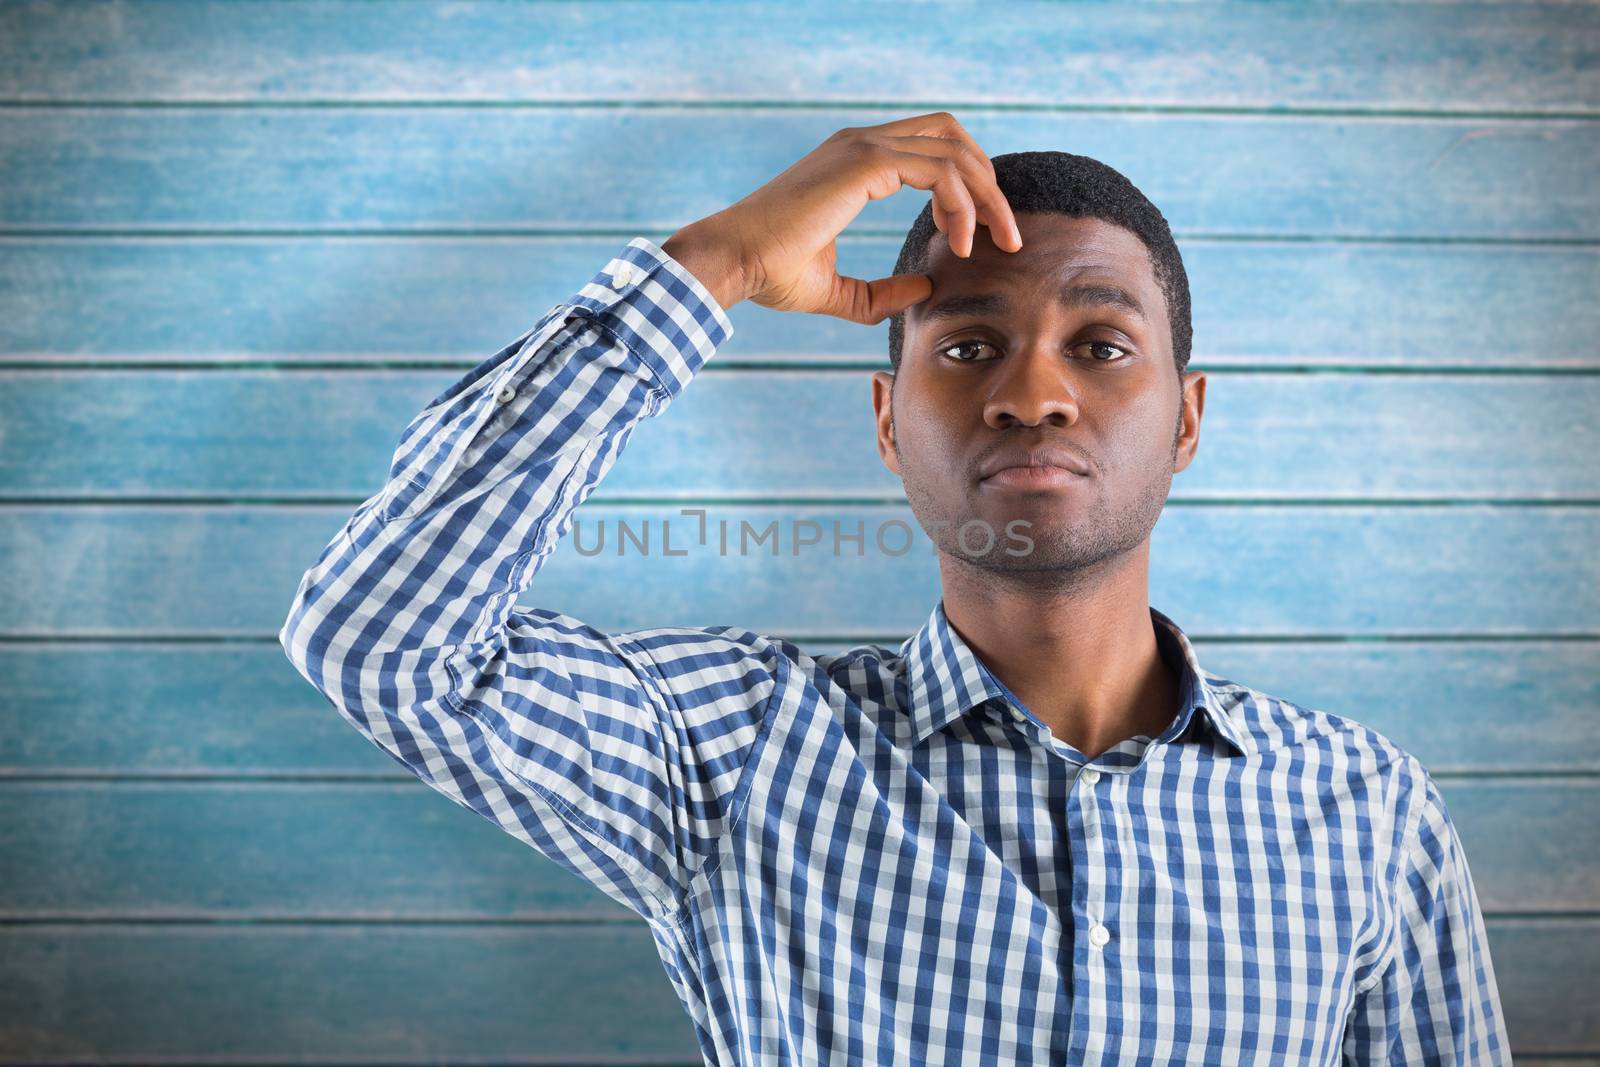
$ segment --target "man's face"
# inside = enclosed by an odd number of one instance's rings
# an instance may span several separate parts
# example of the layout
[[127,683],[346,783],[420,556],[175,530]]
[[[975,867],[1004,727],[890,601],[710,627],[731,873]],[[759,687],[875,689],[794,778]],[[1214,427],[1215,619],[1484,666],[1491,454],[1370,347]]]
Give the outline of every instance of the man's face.
[[[907,310],[899,374],[875,372],[873,388],[880,456],[901,479],[918,522],[942,550],[994,572],[1078,572],[1099,561],[1126,553],[1146,541],[1164,506],[1173,474],[1186,468],[1197,446],[1205,383],[1203,372],[1188,371],[1181,388],[1174,365],[1167,308],[1143,243],[1127,229],[1095,219],[1018,212],[1024,245],[1017,254],[997,249],[980,226],[970,259],[955,257],[942,234],[929,243],[932,296]],[[996,465],[1046,445],[1061,448],[1082,460],[1087,474],[1048,471],[983,477]],[[1104,300],[1111,288],[1127,294],[1143,313]],[[1069,299],[1073,287],[1092,287],[1087,298]]]

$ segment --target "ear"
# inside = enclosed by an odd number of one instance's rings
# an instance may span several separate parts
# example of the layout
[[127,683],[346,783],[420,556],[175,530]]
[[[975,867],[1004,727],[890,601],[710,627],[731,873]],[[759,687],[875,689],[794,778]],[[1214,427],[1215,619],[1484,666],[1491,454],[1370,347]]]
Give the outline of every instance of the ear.
[[1174,463],[1174,473],[1183,471],[1191,462],[1198,449],[1200,426],[1204,405],[1206,377],[1203,371],[1188,371],[1183,375],[1180,400],[1182,428],[1178,438]]
[[891,372],[877,371],[872,374],[872,396],[877,428],[877,445],[881,460],[890,471],[899,477],[901,473],[894,447],[894,432],[892,410],[892,397],[895,375]]

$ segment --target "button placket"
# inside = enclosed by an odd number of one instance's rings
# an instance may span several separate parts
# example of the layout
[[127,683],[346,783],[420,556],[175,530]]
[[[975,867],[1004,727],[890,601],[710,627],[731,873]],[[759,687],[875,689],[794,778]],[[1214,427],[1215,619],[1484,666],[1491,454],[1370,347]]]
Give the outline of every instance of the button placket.
[[[1084,766],[1078,776],[1084,787],[1085,795],[1080,796],[1080,810],[1083,816],[1082,834],[1085,843],[1091,845],[1100,832],[1100,807],[1087,795],[1102,778],[1102,772],[1093,767]],[[1096,922],[1088,929],[1087,938],[1092,949],[1103,949],[1112,939],[1111,931],[1104,923]],[[1096,908],[1104,908],[1106,901],[1092,898],[1086,902],[1091,915]]]

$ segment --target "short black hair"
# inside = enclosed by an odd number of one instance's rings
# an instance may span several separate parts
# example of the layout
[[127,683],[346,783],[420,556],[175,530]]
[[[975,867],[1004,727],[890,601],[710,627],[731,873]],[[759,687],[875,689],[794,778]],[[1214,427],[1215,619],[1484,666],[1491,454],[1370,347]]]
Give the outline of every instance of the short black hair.
[[[1061,151],[1041,150],[1007,153],[991,157],[998,184],[1015,214],[1026,212],[1096,218],[1128,229],[1143,242],[1149,253],[1155,280],[1163,292],[1168,310],[1175,368],[1180,377],[1188,365],[1193,340],[1188,282],[1183,262],[1164,215],[1123,174],[1097,159]],[[910,228],[894,268],[894,275],[927,272],[929,242],[938,231],[933,223],[931,198]],[[898,372],[904,341],[904,311],[889,318],[889,353],[892,370]]]

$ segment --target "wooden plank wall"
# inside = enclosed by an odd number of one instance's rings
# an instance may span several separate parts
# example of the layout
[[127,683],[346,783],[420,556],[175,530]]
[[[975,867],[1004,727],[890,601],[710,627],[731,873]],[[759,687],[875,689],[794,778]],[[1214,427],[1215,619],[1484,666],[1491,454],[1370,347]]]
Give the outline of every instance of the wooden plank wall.
[[[1171,219],[1192,276],[1196,365],[1211,374],[1203,444],[1154,533],[1152,601],[1186,626],[1210,670],[1374,726],[1420,757],[1439,779],[1472,861],[1519,1064],[1600,1063],[1600,730],[1600,430],[1600,10],[1591,4],[1009,5],[265,2],[6,4],[0,14],[0,677],[0,1058],[24,1063],[699,1063],[696,1046],[643,926],[610,900],[409,777],[342,723],[289,666],[274,638],[300,575],[350,511],[380,484],[400,429],[433,395],[573,291],[635,234],[656,239],[747,194],[839,127],[950,108],[991,154],[1047,146],[1095,155],[1127,173]],[[737,334],[666,417],[642,427],[585,512],[641,520],[681,504],[747,518],[910,519],[898,484],[873,451],[868,374],[886,363],[886,330],[743,305],[732,310]],[[931,555],[818,568],[744,558],[587,560],[565,550],[540,575],[538,602],[610,627],[739,622],[832,650],[861,640],[893,645],[923,621],[938,592]],[[841,241],[842,268],[882,276],[925,193],[871,203]]]

